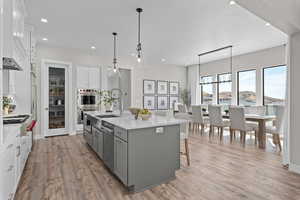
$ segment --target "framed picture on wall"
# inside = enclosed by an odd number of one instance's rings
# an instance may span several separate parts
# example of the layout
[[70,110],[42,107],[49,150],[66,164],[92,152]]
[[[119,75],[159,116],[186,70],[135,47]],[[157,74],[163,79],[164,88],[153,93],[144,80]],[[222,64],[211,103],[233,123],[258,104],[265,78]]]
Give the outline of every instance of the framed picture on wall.
[[174,95],[178,96],[179,94],[179,82],[169,82],[169,91],[170,95]]
[[179,97],[177,96],[178,97],[172,96],[168,97],[171,99],[169,101],[170,109],[173,109],[174,104],[179,102]]
[[155,85],[156,81],[154,80],[144,80],[143,83],[143,91],[144,95],[154,95],[155,93]]
[[168,81],[159,81],[161,80],[157,81],[157,94],[160,95],[167,95],[168,93]]
[[160,110],[167,110],[168,108],[168,96],[157,96],[157,109]]
[[143,107],[144,109],[155,110],[156,106],[155,105],[155,96],[144,96],[143,99]]

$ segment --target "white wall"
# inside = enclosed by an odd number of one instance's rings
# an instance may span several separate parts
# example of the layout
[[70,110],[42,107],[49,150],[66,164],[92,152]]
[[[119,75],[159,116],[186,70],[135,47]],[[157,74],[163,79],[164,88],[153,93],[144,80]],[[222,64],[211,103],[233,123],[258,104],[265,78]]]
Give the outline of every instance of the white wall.
[[[3,85],[3,73],[2,66],[3,48],[3,16],[1,11],[0,13],[0,145],[2,142],[3,125],[2,114],[3,114],[2,109],[2,99],[3,93],[2,95]],[[3,8],[3,0],[0,0],[0,12]]]
[[145,79],[156,80],[179,81],[180,83],[180,88],[186,88],[186,71],[185,67],[170,65],[166,65],[160,64],[162,65],[143,65],[137,66],[133,68],[132,85],[132,104],[133,106],[142,107],[143,105],[143,80]]
[[300,147],[299,143],[300,139],[300,132],[299,134],[300,126],[299,122],[300,116],[300,96],[299,89],[300,81],[299,77],[300,73],[300,32],[291,36],[290,41],[290,97],[290,170],[296,172],[300,173]]
[[[286,59],[285,46],[276,47],[264,50],[242,55],[233,57],[233,64],[232,91],[233,104],[237,104],[237,79],[236,72],[244,70],[256,69],[256,80],[257,104],[260,105],[262,104],[262,97],[263,93],[262,88],[262,68],[266,67],[275,66],[286,64]],[[223,73],[230,72],[230,68],[229,59],[223,59],[217,61],[201,64],[200,72],[202,76],[215,75]],[[198,82],[199,84],[199,72],[198,65],[194,65],[189,67],[188,87],[193,89],[191,90],[192,96],[192,103],[200,104],[201,100],[200,96],[200,89],[199,85],[196,90],[195,88]]]
[[[176,66],[170,65],[144,65],[143,63],[135,66],[120,66],[123,68],[131,69],[132,73],[131,95],[131,105],[134,106],[142,107],[143,93],[142,89],[143,87],[143,79],[163,80],[176,81],[180,81],[180,87],[186,87],[186,71],[185,67]],[[105,65],[99,56],[89,51],[83,51],[72,49],[59,48],[55,47],[51,47],[44,45],[39,44],[37,47],[37,61],[41,67],[41,59],[47,59],[73,63],[73,77],[76,77],[76,66],[89,66],[93,67]],[[101,71],[103,76],[101,82],[102,89],[109,88],[108,84],[111,79],[107,79],[107,70],[102,66]],[[41,102],[38,98],[38,109],[41,108]],[[38,90],[38,97],[40,97],[41,91],[41,87]],[[41,111],[39,109],[38,116],[41,116]],[[41,79],[37,81],[41,84]],[[75,121],[74,123],[74,131],[75,129]],[[40,128],[39,124],[36,125]],[[37,76],[40,78],[40,75]],[[73,80],[73,83],[76,84]]]

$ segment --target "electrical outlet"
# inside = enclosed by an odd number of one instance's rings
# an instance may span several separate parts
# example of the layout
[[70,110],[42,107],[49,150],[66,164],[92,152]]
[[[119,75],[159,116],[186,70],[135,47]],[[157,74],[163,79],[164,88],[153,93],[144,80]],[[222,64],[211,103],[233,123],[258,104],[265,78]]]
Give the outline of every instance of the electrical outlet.
[[157,127],[156,129],[156,133],[159,134],[163,134],[164,132],[164,127]]

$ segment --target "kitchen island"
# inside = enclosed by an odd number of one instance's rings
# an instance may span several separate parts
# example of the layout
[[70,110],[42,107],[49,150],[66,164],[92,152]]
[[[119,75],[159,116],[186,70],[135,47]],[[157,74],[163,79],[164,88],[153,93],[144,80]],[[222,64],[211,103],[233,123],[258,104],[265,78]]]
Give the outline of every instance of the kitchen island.
[[187,121],[172,118],[153,116],[148,121],[135,120],[133,115],[127,114],[120,115],[116,113],[112,114],[97,112],[85,112],[84,131],[84,137],[87,142],[105,164],[110,171],[126,186],[129,191],[138,192],[175,179],[175,173],[180,167],[180,124],[185,123]]

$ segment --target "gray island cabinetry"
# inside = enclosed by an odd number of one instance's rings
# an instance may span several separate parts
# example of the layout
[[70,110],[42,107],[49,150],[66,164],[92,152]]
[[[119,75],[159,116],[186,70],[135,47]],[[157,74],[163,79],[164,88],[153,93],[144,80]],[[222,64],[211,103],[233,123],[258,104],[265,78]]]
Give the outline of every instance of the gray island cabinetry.
[[[135,120],[130,116],[126,116],[106,118],[100,118],[98,114],[86,112],[87,118],[90,118],[91,124],[91,137],[84,137],[89,145],[97,154],[111,172],[127,187],[129,191],[138,192],[169,181],[175,178],[175,171],[180,168],[180,124],[185,122],[184,120],[168,119],[161,117],[154,118],[147,121]],[[84,128],[85,132],[84,135],[89,135]]]

